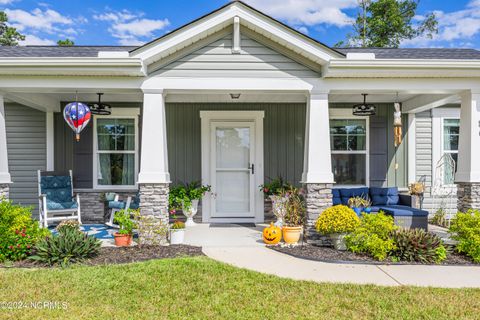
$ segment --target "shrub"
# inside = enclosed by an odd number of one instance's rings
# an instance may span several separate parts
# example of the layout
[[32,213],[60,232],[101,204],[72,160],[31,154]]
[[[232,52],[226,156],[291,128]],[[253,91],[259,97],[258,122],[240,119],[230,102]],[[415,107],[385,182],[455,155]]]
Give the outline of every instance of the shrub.
[[442,243],[441,239],[437,235],[428,232],[422,229],[401,229],[393,232],[392,237],[395,244],[395,248],[391,253],[395,260],[414,261],[425,263],[438,263],[446,259],[446,250]]
[[31,207],[23,207],[19,205],[15,205],[10,201],[0,201],[0,262],[7,260],[17,261],[26,258],[37,241],[42,238],[50,234],[48,230],[39,226],[38,222],[31,218]]
[[355,253],[365,253],[378,260],[385,260],[390,252],[395,248],[394,242],[391,238],[391,233],[398,228],[394,224],[393,217],[385,215],[382,211],[377,214],[363,214],[360,220],[360,225],[349,235],[346,238],[347,249]]
[[89,236],[78,230],[68,225],[58,229],[58,235],[52,236],[39,241],[36,245],[34,249],[35,254],[28,258],[50,265],[54,265],[67,266],[73,263],[80,262],[97,255],[101,246],[101,242],[93,236]]
[[352,209],[344,205],[338,205],[329,208],[322,212],[317,219],[315,225],[318,232],[323,234],[342,233],[346,233],[354,231],[357,227],[359,225],[360,221],[358,217]]
[[114,218],[114,222],[118,224],[119,228],[119,233],[121,234],[132,235],[133,233],[133,229],[137,227],[137,226],[136,222],[132,219],[132,213],[136,213],[138,211],[129,209],[127,211],[123,210],[121,210],[115,213]]
[[458,241],[457,247],[457,251],[463,253],[472,258],[475,263],[480,263],[480,211],[476,210],[470,210],[466,213],[457,213],[456,217],[451,222],[450,231],[453,239]]
[[62,221],[56,228],[56,229],[59,233],[63,232],[67,229],[80,230],[80,225],[78,221],[76,220],[64,220],[66,221]]

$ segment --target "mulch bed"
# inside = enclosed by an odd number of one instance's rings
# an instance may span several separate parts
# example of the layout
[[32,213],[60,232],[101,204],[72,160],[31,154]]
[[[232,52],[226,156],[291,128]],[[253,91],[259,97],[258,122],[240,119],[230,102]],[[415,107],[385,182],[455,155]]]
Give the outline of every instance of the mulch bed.
[[[97,256],[82,263],[82,264],[91,266],[98,265],[121,264],[145,261],[155,259],[201,256],[205,254],[202,253],[201,247],[185,245],[171,245],[169,246],[143,246],[121,247],[104,247],[100,248],[100,252]],[[26,260],[15,262],[7,267],[32,268],[42,268],[49,267],[27,259]],[[0,268],[6,266],[0,264]]]
[[[305,245],[289,246],[268,246],[270,249],[293,256],[299,258],[310,260],[333,263],[348,263],[371,264],[381,264],[383,265],[388,264],[417,265],[423,263],[415,262],[405,262],[407,261],[398,262],[384,261],[380,262],[364,254],[358,254],[347,251],[339,251],[329,247],[323,247],[304,244]],[[456,252],[448,253],[447,259],[440,264],[435,265],[476,265],[469,258]]]

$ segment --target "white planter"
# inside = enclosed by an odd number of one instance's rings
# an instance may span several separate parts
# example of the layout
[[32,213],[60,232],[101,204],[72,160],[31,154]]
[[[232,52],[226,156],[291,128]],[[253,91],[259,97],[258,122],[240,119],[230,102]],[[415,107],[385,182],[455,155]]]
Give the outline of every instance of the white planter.
[[187,219],[185,223],[186,226],[193,226],[196,224],[193,220],[193,217],[197,214],[198,210],[198,206],[199,200],[192,200],[191,203],[192,204],[190,208],[186,209],[182,203],[182,211],[185,216]]
[[335,249],[341,251],[346,251],[347,249],[345,241],[345,235],[346,237],[347,233],[336,233],[334,234],[330,234],[330,238]]
[[172,245],[177,244],[182,244],[184,241],[185,229],[171,229],[170,232],[170,242]]

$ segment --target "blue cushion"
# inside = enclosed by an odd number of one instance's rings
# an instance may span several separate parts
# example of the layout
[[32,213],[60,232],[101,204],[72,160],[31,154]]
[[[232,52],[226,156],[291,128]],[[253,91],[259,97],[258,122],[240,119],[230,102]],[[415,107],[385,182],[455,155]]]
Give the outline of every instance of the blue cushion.
[[369,198],[369,188],[367,187],[363,187],[359,188],[340,188],[338,189],[340,193],[341,199],[341,203],[345,205],[348,205],[348,200],[353,197],[357,197],[358,196],[367,199]]
[[70,176],[42,176],[40,182],[42,193],[44,189],[48,189],[67,188],[71,188],[71,180]]
[[399,205],[390,205],[386,206],[382,206],[379,208],[385,212],[385,213],[390,214],[394,216],[415,216],[424,217],[428,216],[428,211],[410,207],[409,206]]
[[47,188],[43,190],[43,194],[45,194],[48,201],[59,202],[59,203],[64,202],[69,202],[73,201],[72,198],[72,190],[69,188]]
[[47,198],[47,209],[50,210],[57,210],[74,209],[78,208],[76,201],[58,202],[52,201]]
[[399,201],[398,187],[385,188],[371,187],[370,190],[370,195],[372,202],[373,206],[386,205],[397,205]]
[[46,195],[47,200],[55,203],[72,203],[72,187],[71,180],[70,176],[43,176],[40,181],[40,185],[41,193]]
[[109,201],[108,203],[108,207],[111,209],[124,209],[126,204],[125,202],[121,201]]
[[340,193],[339,189],[334,189],[336,188],[332,189],[332,204],[335,205],[333,206],[342,204],[341,199]]

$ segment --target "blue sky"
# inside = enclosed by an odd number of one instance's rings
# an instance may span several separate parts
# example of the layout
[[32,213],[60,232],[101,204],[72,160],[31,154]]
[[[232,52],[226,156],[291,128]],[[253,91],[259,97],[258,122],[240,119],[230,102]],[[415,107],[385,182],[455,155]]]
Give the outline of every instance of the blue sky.
[[[78,45],[138,45],[160,36],[229,2],[218,0],[174,0],[142,1],[112,0],[108,1],[90,0],[75,1],[69,0],[58,1],[0,0],[0,8],[8,13],[10,25],[17,27],[27,38],[23,44],[40,45],[55,44],[58,39],[70,38]],[[358,9],[356,0],[244,0],[250,5],[331,46],[342,39],[351,31],[350,22]],[[439,20],[439,34],[433,39],[419,38],[403,43],[403,47],[467,47],[480,48],[480,0],[420,0],[418,21],[428,12],[435,12]]]

